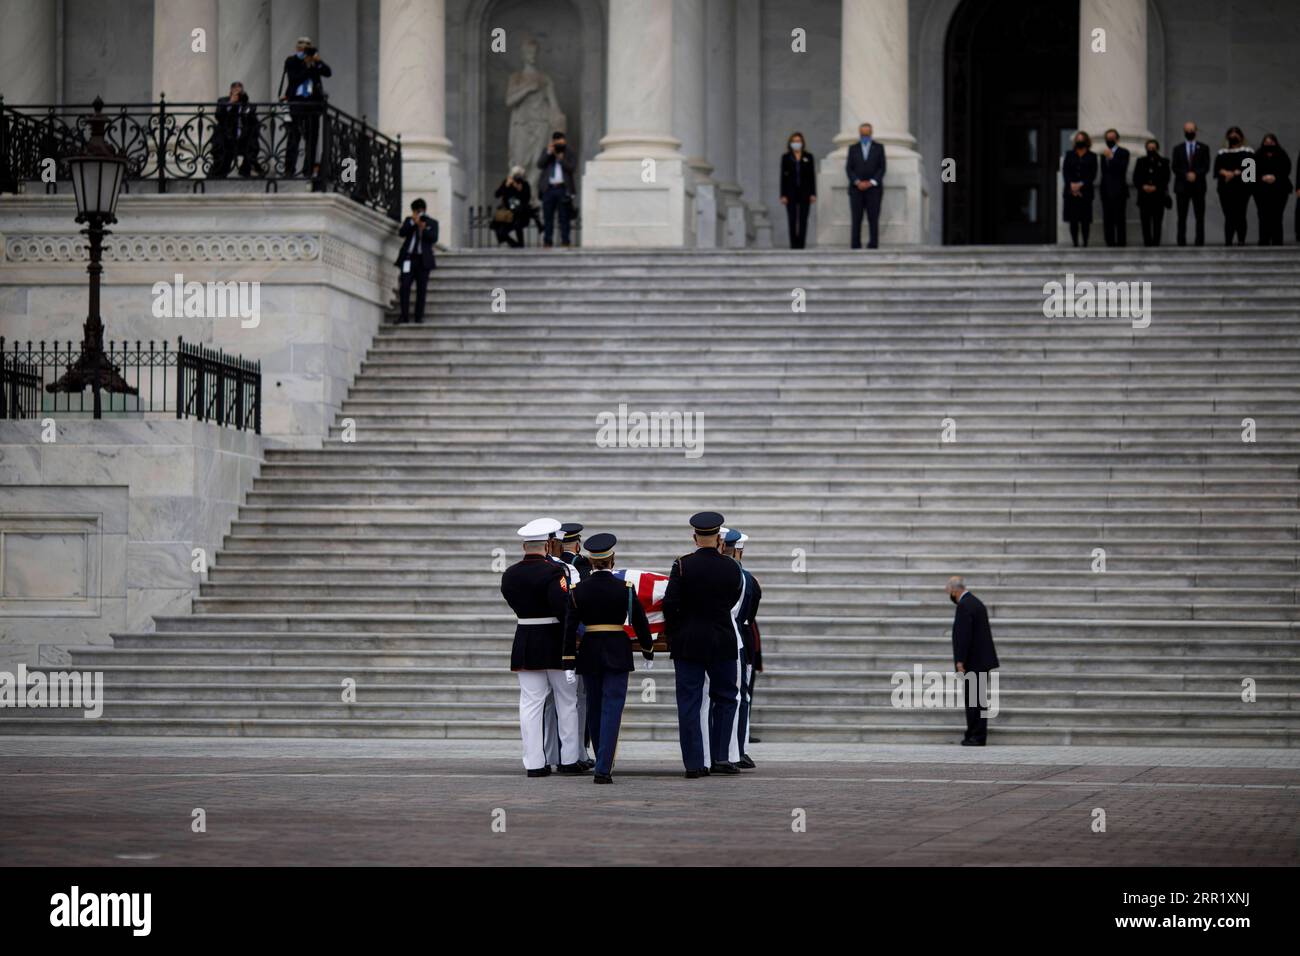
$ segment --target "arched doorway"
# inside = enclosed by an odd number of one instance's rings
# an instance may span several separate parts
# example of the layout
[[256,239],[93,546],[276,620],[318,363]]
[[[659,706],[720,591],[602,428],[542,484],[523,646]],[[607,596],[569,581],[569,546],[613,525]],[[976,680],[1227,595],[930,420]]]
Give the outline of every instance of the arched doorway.
[[956,159],[956,181],[944,185],[944,242],[955,244],[1054,243],[1059,206],[1057,170],[1060,156],[1073,133],[1077,119],[1078,45],[1079,0],[1044,3],[1040,0],[962,0],[950,23],[945,44],[945,157]]

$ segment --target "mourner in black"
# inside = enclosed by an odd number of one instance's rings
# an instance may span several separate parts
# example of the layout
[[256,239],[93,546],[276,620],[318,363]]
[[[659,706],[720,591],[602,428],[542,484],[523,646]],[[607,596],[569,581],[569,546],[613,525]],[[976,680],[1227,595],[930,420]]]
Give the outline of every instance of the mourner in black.
[[576,710],[576,617],[571,617],[572,594],[563,565],[554,561],[547,554],[548,543],[560,529],[560,522],[544,517],[521,527],[518,533],[523,539],[523,559],[509,568],[502,575],[501,592],[517,618],[511,657],[511,670],[517,674],[520,685],[520,718],[524,765],[529,777],[544,776],[551,772],[543,751],[543,709],[548,690],[555,696],[561,749],[561,772],[578,773],[585,772],[578,760],[581,741]]
[[1161,240],[1164,211],[1173,203],[1168,194],[1168,186],[1171,175],[1170,162],[1159,154],[1159,144],[1154,138],[1145,143],[1145,155],[1138,159],[1134,167],[1133,184],[1137,192],[1137,204],[1141,221],[1144,245],[1150,247],[1159,246]]
[[[738,704],[736,669],[738,654],[733,610],[741,596],[743,578],[739,564],[721,554],[719,536],[724,519],[716,512],[701,512],[690,518],[696,550],[673,562],[663,601],[664,633],[674,665],[680,743],[687,778],[698,778],[711,769],[719,773],[740,773],[734,763],[716,758],[726,756]],[[704,727],[709,735],[713,767],[705,767]]]
[[1177,242],[1180,247],[1186,245],[1186,227],[1189,204],[1196,217],[1195,245],[1204,246],[1204,222],[1206,183],[1209,176],[1211,161],[1208,147],[1197,141],[1197,125],[1190,121],[1184,124],[1185,142],[1174,147],[1171,157],[1171,165],[1177,209]]
[[1290,175],[1291,169],[1289,156],[1273,133],[1268,133],[1262,138],[1260,148],[1257,154],[1257,182],[1255,188],[1255,199],[1259,223],[1260,245],[1283,245],[1283,222],[1285,208],[1290,198],[1293,186]]
[[439,235],[439,222],[425,215],[427,206],[422,198],[412,201],[411,213],[399,227],[399,235],[403,241],[396,262],[399,268],[400,312],[399,323],[410,322],[410,289],[413,282],[417,289],[414,322],[421,323],[424,313],[429,272],[436,267],[435,248]]
[[864,212],[868,221],[869,249],[878,248],[878,230],[886,166],[886,157],[883,145],[873,139],[873,129],[871,123],[862,123],[859,128],[859,141],[849,146],[846,161],[846,171],[851,211],[851,249],[861,249],[861,228]]
[[256,171],[259,152],[259,123],[256,107],[251,103],[242,83],[236,82],[231,84],[229,96],[218,99],[216,110],[216,128],[213,146],[213,164],[208,176],[215,178],[226,178],[237,159],[241,159],[239,172],[242,177],[249,177]]
[[310,38],[301,36],[296,42],[296,53],[286,58],[280,83],[280,100],[288,102],[290,114],[287,129],[284,177],[294,177],[300,141],[305,153],[301,175],[309,178],[314,177],[320,121],[326,99],[322,79],[332,75],[331,69],[321,58]]
[[1229,128],[1225,136],[1227,146],[1219,151],[1214,164],[1213,170],[1220,202],[1224,217],[1225,245],[1232,245],[1235,237],[1240,245],[1246,244],[1247,228],[1247,211],[1254,185],[1243,176],[1245,160],[1254,158],[1254,151],[1246,143],[1243,131],[1236,126]]
[[622,714],[626,699],[629,673],[634,671],[631,642],[624,628],[625,623],[631,626],[646,660],[653,660],[653,640],[646,615],[631,584],[613,575],[615,539],[613,534],[596,534],[588,540],[591,568],[573,592],[576,620],[585,631],[577,654],[577,669],[586,687],[587,723],[596,755],[594,783],[612,784],[612,772]]
[[780,201],[786,208],[789,230],[790,246],[793,250],[806,248],[807,224],[812,203],[816,203],[816,174],[814,157],[806,148],[806,142],[801,132],[796,132],[791,135],[786,153],[782,155],[780,170]]
[[1109,247],[1122,247],[1126,245],[1126,220],[1129,192],[1127,175],[1130,157],[1129,151],[1119,144],[1119,134],[1115,129],[1106,130],[1105,138],[1106,146],[1102,153],[1100,161],[1101,170],[1100,193],[1103,216],[1103,229],[1105,245]]
[[1062,212],[1063,220],[1068,223],[1073,246],[1087,246],[1092,218],[1094,186],[1097,177],[1098,161],[1097,155],[1091,151],[1091,139],[1085,131],[1078,131],[1075,136],[1072,149],[1065,154],[1062,161],[1062,170],[1064,183]]
[[963,680],[967,728],[962,742],[963,746],[984,746],[987,740],[988,720],[980,712],[986,709],[989,702],[983,695],[988,693],[990,671],[1000,666],[995,650],[986,607],[966,588],[962,577],[951,577],[947,583],[946,590],[950,599],[956,606],[952,635],[955,668],[959,674],[975,676]]

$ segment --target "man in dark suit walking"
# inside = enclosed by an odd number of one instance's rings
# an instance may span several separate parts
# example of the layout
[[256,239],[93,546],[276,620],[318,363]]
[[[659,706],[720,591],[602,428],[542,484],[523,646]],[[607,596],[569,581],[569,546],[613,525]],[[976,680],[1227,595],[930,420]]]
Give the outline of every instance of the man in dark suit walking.
[[1205,233],[1204,222],[1206,185],[1210,170],[1211,161],[1208,147],[1197,141],[1197,125],[1190,121],[1184,124],[1185,143],[1174,148],[1171,158],[1175,194],[1177,206],[1177,242],[1179,246],[1186,246],[1186,228],[1188,205],[1192,206],[1196,219],[1195,245],[1203,247]]
[[1105,132],[1105,148],[1102,153],[1100,190],[1102,206],[1104,239],[1107,246],[1124,247],[1126,243],[1126,213],[1129,194],[1127,175],[1130,157],[1129,151],[1118,144],[1119,134],[1114,128]]
[[871,123],[862,123],[859,128],[860,140],[849,147],[846,164],[851,210],[851,249],[861,249],[861,228],[864,211],[868,220],[869,234],[868,249],[878,248],[878,229],[883,185],[886,169],[886,159],[883,145],[873,140]]
[[989,671],[999,667],[986,608],[973,594],[966,590],[963,578],[955,576],[948,580],[946,590],[950,599],[956,606],[952,635],[955,670],[963,676],[967,729],[962,742],[962,746],[985,746],[987,738],[987,718],[980,713],[988,708]]
[[410,284],[415,283],[417,290],[414,322],[422,323],[429,272],[436,267],[434,247],[439,235],[439,222],[425,215],[426,205],[424,199],[415,199],[411,205],[411,215],[404,220],[399,229],[399,235],[403,241],[396,263],[400,271],[400,323],[407,323],[410,319]]

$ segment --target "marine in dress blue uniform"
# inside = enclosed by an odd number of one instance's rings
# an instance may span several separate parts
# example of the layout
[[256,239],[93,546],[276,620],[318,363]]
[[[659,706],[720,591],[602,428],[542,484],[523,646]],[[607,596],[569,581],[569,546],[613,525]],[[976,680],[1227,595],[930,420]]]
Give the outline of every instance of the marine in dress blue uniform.
[[[761,668],[760,642],[756,617],[762,594],[759,583],[753,574],[741,565],[745,582],[741,608],[736,619],[742,640],[743,665],[741,669],[740,700],[737,738],[740,755],[736,765],[744,769],[754,769],[755,764],[748,752],[750,722],[755,675]],[[749,536],[734,530],[735,539],[729,535],[724,544],[724,553],[730,553],[738,563],[742,563],[744,548]]]
[[[725,518],[717,512],[700,512],[690,518],[696,550],[674,561],[663,600],[664,632],[674,664],[680,742],[686,778],[693,779],[713,773],[739,774],[736,765],[725,759],[736,714],[738,689],[736,679],[738,652],[733,610],[741,596],[743,577],[739,564],[721,554],[719,536]],[[701,717],[707,681],[709,750],[716,760],[708,766]]]
[[545,550],[561,523],[544,517],[519,528],[518,534],[524,539],[522,560],[508,568],[502,576],[501,593],[517,617],[511,656],[511,670],[517,674],[520,686],[520,719],[524,766],[529,777],[547,776],[551,772],[543,748],[543,710],[548,690],[555,696],[562,773],[585,773],[578,759],[581,740],[576,711],[576,618],[572,614],[571,590],[562,566],[550,560]]
[[632,627],[646,660],[653,660],[653,638],[646,615],[630,583],[614,576],[613,571],[616,536],[607,533],[591,536],[587,546],[592,568],[573,592],[577,626],[585,628],[585,636],[578,650],[577,669],[586,687],[590,736],[597,755],[594,780],[595,784],[610,784],[622,715],[626,700],[629,673],[634,671],[631,642],[624,628],[626,623]]

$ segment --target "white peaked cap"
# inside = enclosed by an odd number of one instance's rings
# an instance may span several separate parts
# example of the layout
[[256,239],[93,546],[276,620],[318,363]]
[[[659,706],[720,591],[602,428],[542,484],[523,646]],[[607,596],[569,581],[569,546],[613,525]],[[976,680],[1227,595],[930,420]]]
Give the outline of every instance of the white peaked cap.
[[740,539],[736,542],[735,547],[739,549],[739,548],[743,548],[746,543],[749,539],[748,535],[742,532]]
[[535,519],[518,529],[517,533],[526,541],[545,541],[552,537],[560,531],[562,526],[561,522],[553,518],[544,517]]

